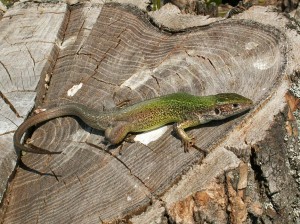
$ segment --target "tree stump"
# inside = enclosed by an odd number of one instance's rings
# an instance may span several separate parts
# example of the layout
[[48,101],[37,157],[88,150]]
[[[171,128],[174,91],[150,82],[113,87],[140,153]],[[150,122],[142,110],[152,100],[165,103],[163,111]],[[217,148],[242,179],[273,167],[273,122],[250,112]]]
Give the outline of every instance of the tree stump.
[[[64,3],[26,3],[16,5],[5,13],[0,21],[1,129],[0,146],[1,150],[0,167],[2,206],[0,218],[2,223],[212,223],[299,222],[299,185],[297,181],[299,145],[294,142],[298,135],[295,117],[298,102],[294,94],[287,94],[290,85],[289,76],[297,83],[299,65],[296,61],[300,51],[299,22],[264,7],[254,7],[232,19],[217,21],[200,26],[186,23],[189,19],[183,15],[174,16],[173,28],[163,23],[162,14],[149,16],[146,12],[132,5],[116,3],[83,3],[71,6]],[[68,102],[76,102],[101,111],[130,104],[158,96],[181,91],[197,95],[206,95],[224,92],[236,92],[253,100],[256,106],[245,115],[223,121],[214,122],[189,130],[189,134],[196,136],[196,145],[209,153],[205,158],[203,152],[193,149],[188,154],[184,152],[180,141],[173,135],[171,124],[150,132],[137,135],[134,143],[124,142],[116,147],[108,147],[104,142],[104,132],[91,128],[75,117],[58,118],[41,124],[28,134],[34,145],[52,151],[64,151],[58,155],[40,155],[27,153],[21,157],[23,163],[31,169],[14,168],[20,155],[13,148],[12,136],[17,127],[34,109],[55,107]],[[197,16],[188,18],[197,23]],[[282,31],[289,25],[287,32]],[[182,29],[183,22],[187,26]],[[294,86],[295,93],[298,87]]]

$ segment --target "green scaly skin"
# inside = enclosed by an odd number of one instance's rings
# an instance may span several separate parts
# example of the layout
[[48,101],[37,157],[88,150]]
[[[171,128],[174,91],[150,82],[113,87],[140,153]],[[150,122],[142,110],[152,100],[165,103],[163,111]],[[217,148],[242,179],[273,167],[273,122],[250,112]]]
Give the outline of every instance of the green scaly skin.
[[134,133],[143,132],[155,129],[170,123],[174,123],[174,129],[182,141],[185,151],[195,144],[195,139],[189,136],[185,133],[184,129],[206,123],[212,120],[221,120],[246,111],[252,107],[253,103],[251,100],[235,93],[223,93],[215,95],[205,96],[196,96],[185,93],[175,93],[143,101],[121,109],[115,109],[110,111],[102,112],[92,109],[80,104],[73,103],[64,105],[47,110],[31,117],[21,124],[15,133],[14,138],[14,144],[16,149],[28,152],[43,154],[56,154],[62,152],[51,152],[32,145],[28,147],[21,144],[22,135],[31,127],[45,121],[64,116],[74,116],[78,117],[94,129],[105,130],[105,138],[112,144],[118,144],[122,142],[128,133]]

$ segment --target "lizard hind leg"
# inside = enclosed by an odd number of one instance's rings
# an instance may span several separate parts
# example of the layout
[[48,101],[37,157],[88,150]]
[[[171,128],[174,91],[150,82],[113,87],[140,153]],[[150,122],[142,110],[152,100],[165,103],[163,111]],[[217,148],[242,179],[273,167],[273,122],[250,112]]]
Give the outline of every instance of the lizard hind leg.
[[130,130],[130,125],[127,123],[129,122],[119,121],[115,124],[109,127],[105,130],[105,138],[113,145],[121,143],[124,139]]

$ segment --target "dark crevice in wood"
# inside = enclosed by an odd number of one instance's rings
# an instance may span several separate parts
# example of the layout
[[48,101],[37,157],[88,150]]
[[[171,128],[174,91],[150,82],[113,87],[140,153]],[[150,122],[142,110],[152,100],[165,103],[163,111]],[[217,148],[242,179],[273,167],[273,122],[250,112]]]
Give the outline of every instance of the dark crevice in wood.
[[264,223],[263,220],[260,219],[251,213],[248,213],[248,217],[251,221],[251,223],[256,224],[260,223]]
[[207,58],[207,59],[211,65],[214,69],[216,72],[217,70],[215,66],[209,58]]
[[[205,219],[206,218],[202,216],[204,215],[201,216],[201,212],[198,210],[195,211],[194,209],[193,214],[193,219],[194,223],[210,223],[209,221]],[[195,197],[195,195],[193,195],[191,196],[195,204],[196,209],[199,205],[198,206],[196,201],[198,200]]]
[[[48,89],[45,85],[50,86],[53,72],[59,58],[60,48],[58,44],[59,43],[54,42],[53,45],[52,52],[48,55],[53,55],[53,62],[48,64],[50,64],[50,65],[46,72],[42,72],[42,73],[38,84],[36,90],[37,93],[43,93],[41,94],[37,94],[36,103],[36,105],[40,105],[40,104],[44,103],[45,100],[47,96]],[[66,7],[68,7],[63,20],[61,29],[63,29],[62,34],[63,32],[63,36],[61,39],[60,46],[61,46],[64,40],[66,31],[68,27],[68,25],[70,21],[71,14],[69,6]],[[49,76],[46,81],[46,75],[48,74]],[[55,52],[56,48],[58,49],[56,54]],[[67,20],[66,24],[64,21],[66,21]],[[46,83],[46,85],[43,84]]]
[[128,30],[128,28],[126,27],[123,29],[122,30],[118,35],[116,38],[118,39],[118,43],[116,44],[115,48],[117,48],[122,40],[121,36],[124,32]]
[[30,57],[33,63],[33,71],[34,75],[36,75],[35,72],[35,68],[34,70],[36,63],[26,43],[25,46]]
[[51,172],[57,181],[58,183],[59,181],[58,177],[61,177],[61,175],[56,175],[56,173],[50,168],[52,167],[49,168]]
[[[10,108],[15,114],[17,117],[21,117],[19,113],[18,113],[16,109],[13,105],[8,99],[9,98],[6,98],[4,94],[0,91],[0,98],[4,99],[3,100]],[[12,120],[10,121],[13,123],[14,123]]]
[[217,70],[215,66],[211,60],[207,57],[200,55],[194,55],[196,56],[191,55],[186,51],[185,51],[188,56],[191,57],[195,57],[202,58],[204,60],[208,60],[208,61],[214,69],[216,72]]
[[90,77],[102,83],[113,86],[117,87],[119,86],[114,83],[112,83],[102,80],[104,79],[99,79],[94,76],[92,76]]
[[[120,39],[119,38],[117,43],[114,48],[116,49],[120,44],[122,40]],[[121,34],[122,33],[127,29],[125,29],[118,35],[118,39],[119,37]]]
[[[95,60],[95,59],[90,56],[93,54],[83,53],[79,53],[81,52],[83,48],[83,44],[81,44],[81,45],[78,50],[77,50],[75,54],[78,55],[86,55]],[[67,54],[63,56],[59,59],[66,57],[67,56],[71,56]]]
[[[79,28],[77,32],[78,32],[78,36],[76,37],[79,37],[79,35],[82,31],[85,24],[86,18],[87,18],[86,16],[83,20],[83,22],[82,22],[80,27]],[[69,16],[69,20],[68,23],[69,25],[70,17],[72,16]]]
[[[155,199],[155,200],[159,201],[161,206],[164,208],[164,212],[161,215],[162,218],[166,218],[165,219],[167,222],[167,224],[173,224],[175,223],[172,219],[171,215],[168,212],[167,206],[165,201],[164,201],[159,197],[155,195],[153,195]],[[150,205],[153,205],[154,204],[154,200],[152,200]],[[166,222],[161,222],[164,223]]]
[[[255,180],[257,181],[259,189],[262,189],[264,184],[265,183],[267,182],[266,178],[263,176],[263,172],[260,166],[257,162],[257,155],[255,149],[256,148],[251,147],[251,151],[250,160],[251,167],[254,172],[255,176]],[[259,193],[262,194],[262,192]]]
[[159,89],[160,87],[159,80],[158,79],[155,75],[151,75],[151,76],[156,82]]
[[258,164],[257,159],[258,158],[257,155],[256,151],[254,147],[251,147],[251,151],[250,160],[251,167],[254,172],[256,182],[258,183],[258,189],[260,190],[259,195],[260,193],[261,198],[264,198],[264,195],[266,195],[273,207],[277,214],[280,215],[280,208],[277,204],[273,199],[272,196],[279,192],[275,192],[271,194],[268,186],[268,182],[267,178],[264,175],[263,171],[260,165]]
[[[64,23],[65,25],[63,32],[62,30],[63,36],[61,40],[61,45],[62,45],[65,39],[65,35],[69,25],[71,16],[71,9],[69,5],[67,5],[67,13],[64,15],[67,15],[67,18],[64,18],[63,24]],[[67,22],[65,24],[64,20],[65,21]]]
[[182,79],[182,78],[179,73],[175,72],[175,76],[176,74],[178,78]]
[[288,23],[286,26],[288,28],[292,30],[295,30],[299,35],[300,33],[300,21],[291,16],[289,13],[284,13],[283,15],[287,18],[289,22]]
[[164,216],[166,217],[167,221],[168,224],[175,224],[177,223],[173,220],[172,215],[169,214],[167,209],[166,208],[165,206],[165,211]]
[[103,222],[100,224],[131,224],[131,222],[129,220],[134,217],[134,216],[139,215],[146,211],[147,209],[151,204],[151,201],[148,205],[140,207],[133,211],[129,214],[124,215],[122,218],[106,221],[102,219],[99,216],[99,219]]

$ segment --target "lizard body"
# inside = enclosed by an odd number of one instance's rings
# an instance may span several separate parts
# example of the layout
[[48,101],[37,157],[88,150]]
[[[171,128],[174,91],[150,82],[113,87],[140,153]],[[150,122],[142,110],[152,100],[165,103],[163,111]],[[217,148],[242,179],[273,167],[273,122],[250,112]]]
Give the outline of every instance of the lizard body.
[[196,96],[185,93],[175,93],[147,100],[141,102],[124,108],[101,112],[97,110],[89,108],[81,104],[73,103],[63,105],[58,107],[52,108],[28,118],[25,122],[20,125],[14,135],[14,144],[16,149],[41,154],[52,154],[61,152],[51,152],[47,150],[39,148],[35,146],[27,147],[21,144],[22,135],[31,127],[45,121],[64,116],[74,116],[78,117],[94,129],[105,130],[105,137],[112,144],[117,144],[123,141],[127,134],[147,131],[152,130],[170,123],[175,123],[174,129],[183,142],[185,152],[190,146],[194,145],[194,138],[189,137],[185,132],[184,129],[206,123],[212,120],[220,120],[243,112],[249,110],[252,106],[253,102],[249,99],[234,93],[225,93],[207,96]]

